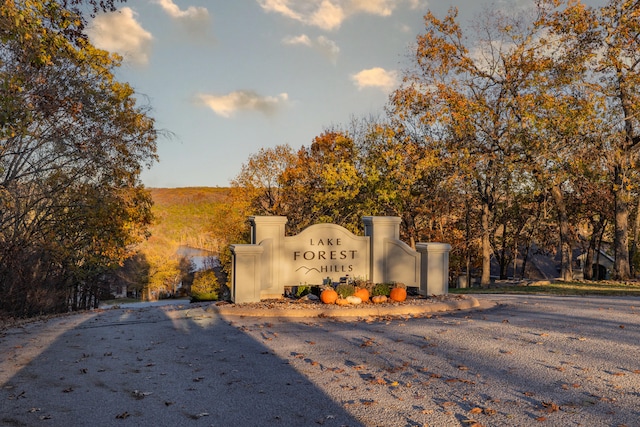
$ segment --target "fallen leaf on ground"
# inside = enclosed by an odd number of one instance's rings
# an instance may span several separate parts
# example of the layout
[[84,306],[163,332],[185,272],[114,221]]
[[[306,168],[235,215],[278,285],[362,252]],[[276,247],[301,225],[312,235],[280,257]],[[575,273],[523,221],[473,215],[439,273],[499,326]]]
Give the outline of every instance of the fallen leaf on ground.
[[152,394],[152,392],[142,392],[138,390],[135,390],[131,393],[133,397],[140,400],[147,396]]

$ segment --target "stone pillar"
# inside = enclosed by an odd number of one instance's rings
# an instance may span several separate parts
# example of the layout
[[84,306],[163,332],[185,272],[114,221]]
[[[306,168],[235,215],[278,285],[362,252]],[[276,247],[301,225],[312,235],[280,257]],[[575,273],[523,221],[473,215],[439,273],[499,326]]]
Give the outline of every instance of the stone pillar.
[[399,240],[399,228],[401,221],[400,217],[387,216],[383,217],[379,216],[366,216],[362,218],[364,225],[364,234],[370,238],[370,243],[371,247],[370,252],[371,259],[370,266],[371,273],[369,279],[374,283],[382,283],[390,280],[386,277],[385,252],[385,240],[390,239]]
[[420,294],[424,296],[433,295],[446,295],[448,292],[449,270],[449,253],[451,249],[451,245],[444,243],[417,243],[416,250],[421,253]]
[[262,255],[264,251],[264,247],[259,245],[244,244],[230,245],[232,256],[232,282],[231,297],[234,303],[256,302],[260,302],[262,266]]
[[262,257],[262,272],[260,295],[260,299],[279,298],[283,297],[282,284],[283,275],[282,268],[282,256],[284,249],[285,226],[288,221],[286,217],[280,216],[253,216],[249,218],[251,226],[251,243],[255,245],[259,244],[264,247],[264,253]]
[[288,220],[285,216],[251,216],[249,219],[251,226],[251,244],[258,244],[264,240],[270,238],[275,240],[278,239],[283,240],[285,233],[285,226]]

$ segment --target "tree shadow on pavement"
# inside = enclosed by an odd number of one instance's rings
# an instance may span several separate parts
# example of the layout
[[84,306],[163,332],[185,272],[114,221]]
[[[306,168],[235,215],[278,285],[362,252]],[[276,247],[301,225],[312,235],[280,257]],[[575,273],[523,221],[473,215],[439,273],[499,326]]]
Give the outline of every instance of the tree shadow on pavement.
[[384,316],[374,319],[277,319],[246,318],[233,321],[235,326],[270,348],[307,377],[366,425],[410,426],[415,425],[490,425],[495,426],[534,425],[545,421],[549,425],[634,425],[639,416],[640,371],[637,359],[637,344],[640,340],[640,300],[592,299],[551,297],[547,298],[526,298],[488,310],[439,313],[421,317],[401,316]]
[[0,334],[0,426],[102,426],[125,425],[175,426],[191,425],[214,426],[295,426],[312,425],[335,426],[359,426],[363,425],[330,397],[266,346],[223,319],[186,305],[137,309],[115,309],[33,323],[19,329],[12,329]]

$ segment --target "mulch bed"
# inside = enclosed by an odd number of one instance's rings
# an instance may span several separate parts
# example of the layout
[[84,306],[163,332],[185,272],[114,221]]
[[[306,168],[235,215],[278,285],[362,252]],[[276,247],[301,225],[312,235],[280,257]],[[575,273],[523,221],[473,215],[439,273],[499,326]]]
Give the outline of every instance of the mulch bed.
[[[329,305],[325,304],[318,300],[311,300],[304,298],[291,298],[271,299],[263,300],[259,302],[236,304],[224,301],[214,303],[214,305],[219,306],[255,309],[316,309],[321,310],[329,308],[346,310],[365,307],[374,305],[372,302],[366,302],[356,305],[343,306]],[[446,302],[466,300],[468,296],[462,295],[456,295],[446,294],[448,295],[426,297],[411,295],[407,296],[407,299],[403,302],[390,301],[375,305],[380,307],[390,306],[423,305]]]

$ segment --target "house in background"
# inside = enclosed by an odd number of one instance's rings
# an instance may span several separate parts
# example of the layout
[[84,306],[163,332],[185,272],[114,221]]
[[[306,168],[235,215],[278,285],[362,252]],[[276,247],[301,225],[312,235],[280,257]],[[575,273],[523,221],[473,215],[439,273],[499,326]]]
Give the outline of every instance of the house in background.
[[[533,247],[527,257],[525,269],[524,279],[535,281],[544,280],[554,280],[560,278],[561,264],[559,254],[550,254]],[[615,259],[601,250],[599,254],[594,254],[593,261],[593,279],[605,280],[610,279],[613,269]],[[583,280],[584,276],[583,272],[586,255],[581,249],[575,249],[573,255],[573,276],[575,280]],[[522,272],[523,260],[519,257],[514,264],[513,262],[506,266],[506,274],[507,280],[518,280],[523,279]],[[491,281],[500,279],[500,266],[496,258],[492,256],[491,263]],[[479,285],[480,271],[472,272],[472,285]],[[466,275],[463,274],[458,277],[457,284],[458,287],[465,287]],[[516,273],[514,279],[514,266]]]
[[121,284],[116,284],[111,286],[111,294],[112,292],[114,298],[116,299],[123,298],[127,298],[128,294],[127,292],[127,288],[126,284],[123,284],[119,283]]
[[[538,252],[531,255],[527,261],[527,271],[525,277],[534,280],[553,280],[560,277],[561,265],[560,253],[553,255]],[[593,261],[593,279],[598,278],[602,280],[610,279],[614,263],[613,258],[601,250],[599,254],[594,254]],[[584,266],[586,255],[581,249],[575,249],[572,254],[573,264],[572,268],[573,272],[573,276],[575,280],[584,280]]]
[[[601,280],[606,280],[610,279],[614,266],[614,258],[610,256],[604,252],[600,250],[599,253],[594,254],[593,259],[593,272],[592,276],[594,279],[597,278]],[[579,264],[579,268],[581,273],[583,272],[585,259],[586,259],[586,253],[581,253],[583,254],[578,255],[577,260]],[[582,279],[584,276],[579,277]]]
[[180,246],[176,252],[177,256],[186,258],[193,264],[192,272],[200,271],[208,269],[215,269],[220,267],[220,262],[217,256],[213,252],[201,249],[184,246]]

